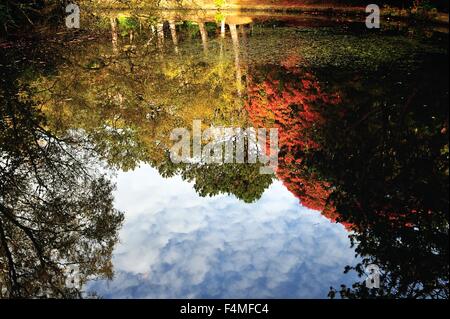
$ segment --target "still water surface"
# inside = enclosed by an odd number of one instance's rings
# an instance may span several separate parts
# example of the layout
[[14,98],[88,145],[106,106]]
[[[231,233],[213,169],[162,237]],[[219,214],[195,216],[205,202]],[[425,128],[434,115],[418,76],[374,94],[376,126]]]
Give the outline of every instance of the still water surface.
[[119,174],[117,182],[116,207],[126,212],[125,223],[120,234],[121,243],[117,248],[113,260],[117,277],[111,282],[94,283],[91,287],[105,297],[164,298],[263,298],[284,297],[323,298],[328,292],[329,286],[350,283],[353,278],[347,278],[342,274],[344,266],[354,262],[354,250],[350,248],[347,231],[342,225],[331,222],[316,211],[303,207],[295,196],[286,189],[280,181],[275,181],[255,203],[247,204],[230,195],[219,195],[208,198],[199,197],[192,185],[175,176],[165,180],[152,167],[144,166],[132,172]]
[[[3,296],[50,296],[66,297],[96,295],[106,298],[324,298],[342,292],[344,297],[388,296],[392,298],[415,297],[448,299],[448,32],[399,24],[385,24],[381,30],[367,30],[361,21],[338,21],[329,17],[232,15],[175,12],[128,14],[113,11],[96,15],[80,32],[1,49],[2,96],[0,211],[2,241],[0,282]],[[191,128],[193,120],[201,120],[204,127],[277,127],[279,131],[279,165],[274,175],[259,175],[260,164],[173,164],[168,154],[171,145],[170,132],[177,127]],[[372,263],[381,269],[382,287],[374,292],[366,290],[364,268]],[[66,284],[68,266],[78,265],[81,290]]]

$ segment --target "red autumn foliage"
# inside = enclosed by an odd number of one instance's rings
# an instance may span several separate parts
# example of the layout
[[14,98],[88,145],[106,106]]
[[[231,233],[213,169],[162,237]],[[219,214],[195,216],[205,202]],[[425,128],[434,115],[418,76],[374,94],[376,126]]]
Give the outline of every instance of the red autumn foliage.
[[[331,95],[324,93],[314,75],[297,67],[299,58],[295,56],[291,56],[280,64],[284,67],[283,74],[288,75],[289,80],[284,80],[277,77],[277,73],[271,71],[261,83],[256,83],[249,77],[248,101],[245,106],[252,124],[256,127],[275,127],[279,129],[279,142],[280,152],[277,175],[290,192],[294,194],[305,207],[319,211],[330,220],[335,221],[339,216],[334,206],[327,201],[331,192],[329,182],[319,180],[316,175],[306,172],[306,168],[302,166],[302,159],[298,155],[321,146],[315,141],[313,134],[314,129],[324,123],[324,119],[319,111],[321,107],[332,107],[340,102],[340,97],[336,94]],[[344,224],[345,228],[350,229],[350,224]]]

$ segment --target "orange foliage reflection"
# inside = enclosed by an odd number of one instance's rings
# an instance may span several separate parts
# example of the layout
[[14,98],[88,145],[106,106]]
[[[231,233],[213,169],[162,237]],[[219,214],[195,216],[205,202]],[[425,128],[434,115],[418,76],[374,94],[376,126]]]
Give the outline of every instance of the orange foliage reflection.
[[[321,147],[314,135],[315,131],[323,124],[325,120],[320,112],[323,108],[336,106],[341,100],[339,94],[328,94],[323,92],[319,83],[312,73],[303,70],[297,66],[301,60],[299,56],[291,55],[281,63],[282,67],[281,72],[269,71],[264,80],[258,83],[253,78],[249,78],[248,99],[246,103],[246,107],[250,120],[255,127],[277,127],[279,131],[279,143],[280,151],[279,162],[276,174],[287,188],[291,192],[300,200],[303,206],[319,211],[330,220],[335,221],[339,216],[333,204],[327,201],[331,192],[331,184],[322,180],[315,174],[307,171],[307,168],[302,165],[302,154]],[[343,223],[346,228],[350,229],[352,225]]]

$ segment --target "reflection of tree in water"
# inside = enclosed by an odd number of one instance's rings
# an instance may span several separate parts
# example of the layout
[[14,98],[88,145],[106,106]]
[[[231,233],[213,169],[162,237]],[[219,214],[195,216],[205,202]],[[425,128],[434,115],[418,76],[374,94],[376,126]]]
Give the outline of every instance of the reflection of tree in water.
[[320,113],[322,109],[333,107],[340,102],[339,94],[330,94],[323,91],[314,75],[295,66],[301,59],[293,55],[284,60],[279,67],[272,65],[261,70],[256,70],[250,85],[248,102],[246,106],[251,121],[257,127],[265,127],[274,126],[279,129],[279,163],[276,174],[290,192],[299,198],[303,206],[320,211],[334,222],[338,216],[334,207],[327,202],[331,192],[329,183],[319,178],[314,170],[306,170],[302,162],[306,155],[321,147],[316,140],[316,135],[320,126],[324,124],[325,118]]
[[[342,287],[343,297],[364,297],[375,295],[387,297],[430,298],[448,298],[448,278],[449,274],[448,253],[448,219],[449,215],[448,182],[448,76],[440,66],[448,64],[440,56],[433,57],[437,64],[426,64],[414,72],[417,76],[402,80],[411,83],[406,90],[392,86],[368,108],[367,104],[353,103],[342,117],[333,117],[332,123],[324,129],[327,142],[323,150],[311,158],[308,163],[316,162],[318,167],[337,187],[331,198],[341,214],[341,219],[357,225],[357,232],[351,236],[358,254],[364,257],[362,262],[354,268],[361,275],[368,264],[378,264],[383,272],[381,289],[369,292],[364,285],[358,283],[352,288]],[[345,124],[345,117],[352,118],[351,126]],[[442,79],[438,84],[431,79]]]
[[[88,146],[77,132],[73,131],[62,137],[55,136],[46,129],[45,117],[28,103],[20,100],[17,95],[26,95],[25,91],[7,87],[9,79],[4,79],[0,93],[2,104],[0,111],[0,143],[1,147],[0,168],[0,297],[82,297],[81,286],[89,279],[99,277],[112,278],[111,256],[123,218],[122,214],[113,208],[112,186],[106,177],[95,168],[96,164]],[[79,278],[69,271],[78,269]]]
[[272,175],[260,174],[260,170],[261,164],[223,164],[173,164],[167,155],[167,161],[162,162],[157,165],[158,170],[163,177],[170,177],[175,175],[179,175],[185,180],[194,183],[194,188],[200,196],[214,196],[220,194],[233,194],[239,199],[251,204],[261,197],[263,193],[270,185],[273,179]]
[[[150,54],[138,46],[120,58],[108,55],[108,44],[96,43],[94,49],[81,50],[68,58],[76,68],[61,68],[57,76],[65,81],[57,82],[40,80],[39,91],[51,86],[54,94],[37,98],[49,121],[49,126],[71,132],[81,128],[94,142],[96,150],[114,167],[131,170],[142,160],[158,169],[164,177],[179,174],[186,180],[194,182],[196,191],[203,196],[229,193],[249,203],[257,200],[273,180],[270,176],[260,174],[258,165],[227,164],[223,165],[173,164],[166,155],[169,132],[176,127],[190,127],[193,119],[201,118],[205,125],[279,127],[281,150],[277,175],[291,192],[306,206],[320,211],[331,220],[340,222],[353,231],[350,235],[362,260],[354,269],[362,275],[365,266],[375,262],[383,272],[383,290],[377,290],[378,295],[392,297],[440,297],[448,295],[448,117],[446,87],[449,83],[436,83],[428,79],[407,78],[403,71],[397,80],[394,70],[379,72],[390,76],[384,78],[366,77],[354,73],[337,75],[336,69],[326,74],[327,84],[321,83],[321,69],[313,71],[297,67],[302,62],[293,54],[279,65],[263,63],[258,66],[249,64],[246,76],[249,94],[247,104],[249,124],[240,109],[240,99],[236,97],[235,73],[226,71],[234,65],[232,57],[204,59],[203,54],[183,55],[182,41],[175,56]],[[20,219],[26,226],[44,230],[39,238],[56,246],[52,251],[69,251],[59,259],[81,262],[80,247],[99,242],[107,248],[89,249],[88,260],[105,264],[103,275],[111,274],[107,259],[97,258],[95,254],[109,255],[115,238],[108,237],[105,229],[116,230],[120,223],[118,214],[110,209],[110,186],[105,180],[86,173],[76,159],[87,161],[71,141],[78,138],[74,133],[60,143],[34,125],[42,121],[34,114],[35,121],[20,129],[28,140],[11,144],[2,134],[4,153],[17,160],[23,178],[18,179],[28,186],[23,194],[2,180],[2,193],[10,202],[1,199],[17,212],[37,212],[30,221]],[[103,216],[114,215],[116,220],[111,227],[96,226],[97,237],[93,238],[90,232],[78,234],[70,229],[57,231],[66,235],[55,241],[58,235],[50,234],[60,227],[80,222],[83,227],[95,227],[73,219],[74,210],[85,211],[82,218],[95,220],[98,225],[103,225]],[[28,266],[20,264],[20,273],[27,274],[30,263],[39,264],[38,255],[26,253],[25,249],[37,251],[25,232],[15,226],[14,238],[29,244],[17,252],[27,256]],[[342,288],[343,297],[366,297],[370,294],[360,283],[349,289]],[[439,69],[435,66],[410,74],[428,74],[430,78],[446,79],[445,74],[433,74],[428,71]],[[100,68],[88,69],[89,61],[99,54],[105,62]],[[32,272],[23,278],[64,278],[50,273],[41,277],[39,272]],[[33,185],[49,184],[35,198]],[[70,83],[73,77],[78,79],[72,93],[62,82]],[[23,114],[25,109],[9,108],[3,114]],[[48,201],[48,194],[54,194],[58,201]],[[63,206],[68,215],[55,214]],[[3,124],[3,130],[12,136],[7,124]],[[2,114],[4,123],[11,123],[8,116]],[[85,270],[86,277],[95,271],[89,268]],[[86,238],[87,243],[80,244],[78,237]],[[211,45],[208,49],[213,56],[215,46]],[[239,120],[230,122],[230,113]],[[36,172],[32,160],[39,164]],[[68,189],[61,185],[74,185]],[[331,289],[330,296],[337,292]],[[401,86],[393,83],[404,82]],[[95,192],[86,191],[91,187]]]
[[[356,283],[350,288],[342,286],[340,292],[343,298],[379,297],[448,298],[448,92],[448,78],[442,70],[432,65],[427,65],[413,73],[423,75],[417,78],[402,79],[409,84],[398,88],[385,82],[389,80],[396,83],[394,70],[388,79],[379,80],[369,77],[363,85],[374,89],[361,94],[359,86],[352,87],[349,80],[339,105],[334,106],[339,100],[324,96],[311,74],[288,68],[277,73],[262,71],[268,79],[252,87],[248,108],[251,118],[260,125],[271,121],[280,127],[280,162],[277,174],[285,184],[306,206],[323,211],[324,215],[343,223],[353,230],[350,237],[362,261],[354,267],[347,267],[345,271],[354,270],[365,280],[364,268],[373,263],[381,268],[381,288],[369,291],[362,282]],[[443,83],[432,83],[431,78],[444,79]],[[334,297],[337,291],[333,288],[329,296]]]
[[[57,82],[46,76],[33,83],[38,91],[45,93],[36,94],[36,98],[49,119],[49,126],[58,131],[65,131],[73,129],[83,129],[86,134],[94,143],[95,150],[113,167],[125,170],[133,169],[141,162],[148,163],[157,168],[165,176],[179,175],[185,180],[194,182],[194,187],[201,196],[212,196],[222,193],[233,194],[246,202],[255,202],[272,182],[272,176],[259,174],[260,164],[242,165],[238,164],[210,165],[187,164],[173,165],[165,153],[173,143],[169,138],[171,130],[177,127],[191,127],[194,119],[201,119],[205,126],[211,125],[232,127],[238,125],[246,128],[241,99],[237,97],[235,76],[232,70],[234,63],[230,53],[217,54],[213,50],[220,51],[219,47],[210,47],[211,58],[204,57],[201,47],[197,48],[199,55],[186,54],[181,51],[176,54],[166,52],[164,56],[156,49],[152,50],[138,44],[132,53],[128,53],[118,57],[108,55],[110,41],[104,43],[99,42],[70,52],[63,51],[65,66],[58,69],[58,77],[65,80]],[[100,69],[88,69],[88,61],[96,61],[100,51],[104,61]],[[50,86],[54,92],[50,95],[44,90]],[[68,88],[65,83],[72,83],[76,78],[76,82]],[[129,68],[130,64],[135,66],[131,72]],[[136,35],[135,42],[140,39]]]

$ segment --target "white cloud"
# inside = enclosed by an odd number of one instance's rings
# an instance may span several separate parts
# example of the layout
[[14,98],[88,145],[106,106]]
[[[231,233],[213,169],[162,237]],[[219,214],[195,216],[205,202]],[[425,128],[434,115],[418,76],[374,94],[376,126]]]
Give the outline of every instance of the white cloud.
[[332,223],[315,211],[302,207],[294,196],[278,181],[273,183],[256,203],[246,204],[232,196],[222,195],[204,198],[198,196],[193,188],[193,184],[182,181],[180,177],[163,179],[154,168],[143,166],[133,172],[119,173],[117,177],[117,190],[115,196],[115,206],[126,212],[126,220],[120,234],[121,243],[117,247],[113,260],[117,276],[111,283],[95,282],[89,287],[106,297],[164,298],[209,297],[251,297],[325,297],[330,285],[338,286],[349,279],[341,274],[345,265],[354,263],[354,251],[350,249],[346,231],[342,225]]

